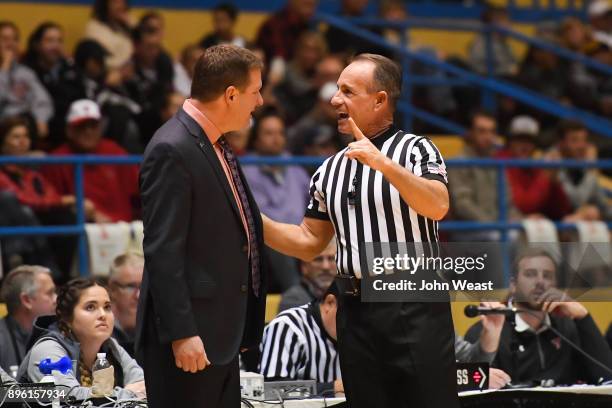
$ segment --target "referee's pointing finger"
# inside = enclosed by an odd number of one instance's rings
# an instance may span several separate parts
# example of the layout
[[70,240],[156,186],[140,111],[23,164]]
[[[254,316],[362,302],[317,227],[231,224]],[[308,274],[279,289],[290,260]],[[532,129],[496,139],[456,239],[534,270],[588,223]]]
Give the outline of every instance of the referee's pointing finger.
[[348,122],[351,128],[352,133],[357,141],[364,139],[365,137],[361,130],[358,127],[354,121],[351,117],[348,117]]

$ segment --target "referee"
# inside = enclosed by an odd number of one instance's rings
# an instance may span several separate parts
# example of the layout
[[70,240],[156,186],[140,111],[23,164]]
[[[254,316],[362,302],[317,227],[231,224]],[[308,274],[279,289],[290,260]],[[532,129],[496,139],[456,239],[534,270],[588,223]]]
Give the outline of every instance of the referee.
[[336,331],[337,293],[334,284],[330,289],[320,298],[305,305],[287,309],[274,318],[265,328],[262,341],[259,371],[269,381],[300,380],[316,380],[318,394],[343,392],[336,342],[337,337]]
[[393,116],[401,88],[402,73],[399,67],[389,59],[376,54],[360,54],[344,70],[338,80],[338,90],[331,102],[337,113],[339,132],[354,135],[355,141],[346,148],[325,161],[312,177],[310,188],[311,200],[301,225],[282,224],[264,217],[264,235],[266,244],[280,252],[306,260],[315,257],[336,233],[338,276],[335,281],[340,291],[337,320],[338,348],[344,388],[351,408],[370,407],[453,408],[458,406],[454,349],[454,333],[449,303],[386,302],[374,303],[361,302],[359,278],[367,271],[366,260],[360,257],[359,246],[367,242],[436,242],[438,238],[437,222],[448,212],[449,203],[445,165],[437,148],[426,138],[405,133],[394,126]]

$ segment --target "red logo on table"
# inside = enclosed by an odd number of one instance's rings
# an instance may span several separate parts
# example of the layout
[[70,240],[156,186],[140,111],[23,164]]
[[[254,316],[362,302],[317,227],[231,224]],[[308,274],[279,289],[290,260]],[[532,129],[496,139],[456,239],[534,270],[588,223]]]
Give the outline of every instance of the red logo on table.
[[482,378],[481,374],[477,371],[473,373],[473,380],[474,380],[476,384],[481,383],[479,382],[483,379]]

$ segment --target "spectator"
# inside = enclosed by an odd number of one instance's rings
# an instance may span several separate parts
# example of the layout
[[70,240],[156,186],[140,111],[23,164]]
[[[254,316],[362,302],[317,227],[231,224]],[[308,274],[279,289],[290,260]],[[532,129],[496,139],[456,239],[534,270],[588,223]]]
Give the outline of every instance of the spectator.
[[346,144],[342,137],[337,131],[337,114],[330,101],[333,96],[337,91],[337,86],[335,82],[330,82],[321,87],[319,92],[317,101],[313,108],[288,130],[288,140],[289,150],[295,154],[316,155],[320,156],[322,152],[317,152],[316,146],[331,144],[331,151],[336,152]]
[[105,61],[106,51],[100,44],[92,40],[84,40],[77,45],[74,55],[76,67],[80,77],[85,98],[95,101],[100,107],[104,115],[105,122],[103,123],[104,135],[116,141],[131,152],[141,152],[140,135],[134,117],[141,113],[141,107],[129,97],[127,90],[123,84],[123,79],[117,70],[108,72]]
[[[571,204],[574,213],[570,216],[566,217],[566,221],[586,220],[590,221],[612,218],[612,209],[607,205],[606,198],[601,187],[598,182],[598,175],[596,169],[574,168],[561,168],[558,172],[558,179]],[[559,126],[559,143],[547,153],[546,158],[553,160],[565,159],[583,161],[596,160],[597,154],[595,146],[589,142],[589,133],[587,129],[582,123],[571,120],[565,120]]]
[[302,306],[288,309],[277,316],[265,327],[261,347],[261,356],[259,368],[260,373],[264,375],[265,381],[300,380],[316,380],[318,393],[332,391],[336,393],[343,393],[343,387],[340,370],[339,359],[336,347],[337,334],[336,330],[337,290],[334,284],[328,291],[318,300]]
[[[491,42],[493,66],[493,70],[492,74],[496,76],[509,76],[515,74],[517,69],[517,59],[512,50],[505,35],[494,31],[491,35]],[[473,70],[481,74],[487,74],[488,69],[487,64],[487,59],[486,32],[477,36],[474,41],[470,44],[468,52],[469,63]],[[510,27],[510,21],[509,14],[506,8],[496,6],[488,5],[481,16],[481,20],[484,24],[488,24],[508,28]]]
[[[309,177],[305,170],[298,166],[277,166],[265,165],[263,166],[244,166],[243,170],[254,197],[262,213],[274,219],[289,223],[298,224],[301,220],[305,211],[308,198]],[[248,149],[256,156],[271,157],[290,157],[285,151],[286,143],[285,126],[282,118],[274,111],[264,111],[254,124]],[[269,249],[271,273],[273,277],[272,281],[278,285],[280,291],[284,291],[299,281],[299,274],[295,259],[287,257]]]
[[[553,380],[555,385],[569,385],[584,381],[595,384],[601,379],[611,379],[612,375],[572,348],[561,338],[550,329],[551,325],[594,358],[608,367],[612,367],[612,352],[607,345],[604,338],[585,307],[567,296],[567,292],[557,289],[557,264],[554,258],[542,249],[532,248],[518,254],[510,283],[511,296],[507,304],[520,310],[515,316],[515,327],[507,319],[502,330],[500,346],[492,365],[503,370],[509,374],[515,383],[527,383],[540,384],[541,380]],[[482,323],[477,323],[468,330],[466,339],[471,342],[478,336],[482,328]]]
[[23,60],[24,64],[33,70],[42,84],[46,89],[53,100],[54,114],[49,123],[49,147],[54,147],[64,141],[65,135],[65,119],[69,106],[73,101],[84,97],[81,81],[74,66],[65,56],[63,30],[59,25],[53,22],[43,22],[31,34],[28,40],[28,47]]
[[0,367],[7,371],[12,371],[11,366],[21,364],[27,350],[28,339],[32,331],[34,321],[37,317],[54,313],[56,302],[55,286],[51,277],[50,270],[42,266],[23,265],[8,273],[3,282],[1,293],[2,300],[6,303],[8,314],[5,318],[0,320]]
[[325,41],[321,34],[309,31],[302,34],[298,40],[294,56],[287,66],[283,80],[274,88],[274,93],[280,107],[281,107],[288,124],[291,124],[308,112],[315,105],[320,84],[315,81],[316,69],[317,65],[325,56],[327,49]]
[[115,318],[115,322],[113,332],[113,336],[126,351],[133,357],[134,355],[134,340],[136,325],[136,317],[139,297],[144,267],[144,258],[142,254],[132,252],[128,252],[115,258],[110,270],[109,283],[109,291],[112,302],[112,307]]
[[165,22],[163,16],[159,12],[155,11],[149,11],[142,15],[135,29],[140,32],[153,33],[157,33],[159,37],[163,39],[165,34]]
[[[73,210],[75,199],[74,195],[60,195],[52,184],[37,170],[29,166],[12,164],[0,167],[0,190],[14,194],[22,207],[11,206],[26,218],[31,220],[26,224],[61,225],[75,224],[76,220]],[[16,117],[0,121],[0,154],[11,156],[25,156],[42,154],[30,151],[31,143],[27,123],[24,119]],[[71,268],[77,241],[74,236],[53,236],[46,238],[41,237],[37,238],[44,246],[49,245],[49,250],[53,255],[59,269],[55,272],[67,273]],[[55,277],[61,280],[61,275]]]
[[[84,189],[85,197],[92,203],[85,208],[88,220],[100,223],[106,222],[131,221],[134,215],[134,209],[138,193],[137,172],[136,166],[130,165],[97,165],[84,167]],[[126,156],[126,151],[111,140],[102,138],[100,121],[102,117],[98,105],[90,100],[78,100],[71,105],[67,119],[67,142],[50,153],[54,155],[91,154],[114,156]],[[52,165],[45,168],[43,173],[61,195],[74,195],[74,172],[71,165]]]
[[[511,188],[514,206],[523,214],[529,217],[541,217],[560,220],[571,212],[571,206],[563,190],[557,181],[551,178],[550,172],[543,169],[531,168],[508,168],[506,175]],[[498,153],[495,157],[515,159],[533,159],[536,151],[540,129],[538,122],[529,116],[516,116],[511,123],[506,148]]]
[[55,315],[42,317],[36,320],[34,331],[30,340],[31,348],[19,368],[18,377],[19,382],[39,382],[43,376],[38,367],[40,361],[48,358],[55,362],[66,355],[76,363],[76,368],[63,374],[55,369],[52,374],[56,386],[63,387],[78,400],[86,400],[92,398],[92,368],[99,352],[106,353],[107,359],[114,369],[114,389],[110,397],[117,400],[140,398],[144,398],[145,390],[143,370],[111,336],[113,328],[114,320],[111,303],[107,290],[91,278],[79,278],[68,282],[65,286],[60,288],[57,298],[57,309]]
[[45,89],[38,80],[35,73],[29,68],[19,63],[19,52],[18,48],[19,38],[19,31],[14,23],[6,21],[0,21],[0,119],[12,116],[23,116],[31,120],[33,125],[32,129],[38,137],[45,138],[48,134],[48,122],[54,112],[51,98]]
[[228,3],[223,3],[214,7],[212,11],[213,28],[213,32],[203,37],[200,41],[199,46],[204,49],[220,44],[232,44],[241,47],[246,47],[246,41],[243,37],[236,35],[234,31],[239,12],[237,8],[233,5]]
[[[48,245],[47,239],[43,236],[24,237],[18,236],[6,237],[0,239],[2,266],[2,270],[10,270],[19,266],[25,263],[30,264],[38,264],[43,265],[54,271],[59,271],[53,255]],[[40,226],[40,222],[30,208],[21,204],[13,192],[0,190],[0,226],[17,227],[36,227]]]
[[[474,167],[458,167],[449,173],[449,181],[450,193],[453,204],[453,215],[455,219],[485,222],[492,222],[498,220],[497,169],[490,167]],[[465,139],[466,145],[461,156],[465,158],[491,158],[495,155],[497,134],[497,125],[495,117],[485,111],[478,111],[472,115],[471,126]],[[512,196],[508,185],[507,200],[510,219],[516,219],[519,215],[512,205]],[[493,233],[474,235],[487,241],[495,238],[497,235]],[[472,234],[462,233],[461,236],[465,237]]]
[[301,34],[309,29],[310,23],[309,21],[314,14],[318,3],[318,0],[288,0],[287,6],[271,16],[263,23],[258,32],[256,42],[257,47],[262,49],[264,53],[266,66],[270,64],[271,60],[277,57],[285,61],[289,61],[293,56],[297,41]]
[[[0,191],[10,191],[16,195],[20,202],[36,211],[41,211],[74,203],[74,196],[61,197],[50,183],[37,171],[27,166],[14,164],[0,166]],[[30,149],[31,145],[31,140],[26,120],[18,117],[11,117],[0,122],[0,153],[4,156],[24,156],[33,155]]]
[[173,83],[175,91],[187,98],[191,95],[191,83],[196,62],[203,53],[203,49],[197,45],[193,44],[187,46],[182,50],[180,60],[174,63],[174,79]]
[[279,313],[288,309],[304,305],[322,297],[329,288],[337,274],[335,259],[336,255],[335,241],[331,241],[325,249],[316,257],[312,261],[306,262],[301,262],[301,266],[302,278],[300,283],[291,287],[283,293],[281,299],[279,307]]
[[[415,87],[413,100],[422,103],[427,110],[443,116],[449,116],[456,110],[456,103],[450,86],[438,85],[429,85],[425,86]],[[411,51],[433,59],[444,60],[444,54],[429,46],[418,45],[413,41],[409,41],[409,30],[402,31],[397,29],[390,28],[383,31],[382,34],[389,43],[406,46]],[[384,19],[391,22],[401,22],[406,21],[409,17],[406,8],[406,4],[401,0],[387,0],[381,2],[380,9],[380,16]],[[444,80],[450,77],[444,71],[423,63],[416,62],[412,62],[410,72],[414,75],[421,75]],[[401,60],[402,56],[398,55],[396,59]]]
[[[557,55],[547,50],[534,46],[530,46],[526,56],[521,63],[516,79],[518,84],[543,95],[555,100],[570,104],[569,95],[569,85],[567,79],[569,74],[567,64],[561,62]],[[559,118],[544,113],[526,106],[521,106],[522,112],[526,112],[540,122],[542,129],[548,129],[555,126]],[[547,136],[546,132],[542,132],[539,136],[541,141],[541,146],[548,146],[552,143]],[[549,39],[550,43],[556,41],[556,39]],[[547,39],[545,34],[539,36]]]
[[[361,53],[374,53],[389,56],[391,54],[386,48],[382,48],[375,44],[359,36],[354,35],[346,31],[330,26],[324,35],[330,52],[343,58],[348,58]],[[363,17],[369,0],[342,0],[341,5],[340,17],[344,18]]]
[[161,37],[159,32],[145,30],[141,31],[136,30],[133,36],[135,49],[133,58],[134,74],[125,84],[131,99],[141,107],[141,111],[137,119],[141,136],[142,144],[146,145],[155,132],[161,125],[160,111],[165,102],[166,94],[173,91],[173,63],[169,56],[162,50]]
[[93,7],[93,18],[86,24],[84,38],[94,40],[103,46],[108,53],[106,60],[107,66],[111,69],[118,69],[124,67],[129,61],[133,53],[133,47],[130,34],[133,24],[129,14],[129,9],[127,0],[95,0]]
[[568,17],[563,20],[561,25],[559,28],[559,35],[561,44],[572,51],[579,53],[584,53],[585,50],[592,38],[586,25],[579,19],[575,17]]
[[612,3],[608,0],[594,0],[588,7],[587,12],[590,24],[593,30],[593,36],[595,40],[605,45],[612,50]]

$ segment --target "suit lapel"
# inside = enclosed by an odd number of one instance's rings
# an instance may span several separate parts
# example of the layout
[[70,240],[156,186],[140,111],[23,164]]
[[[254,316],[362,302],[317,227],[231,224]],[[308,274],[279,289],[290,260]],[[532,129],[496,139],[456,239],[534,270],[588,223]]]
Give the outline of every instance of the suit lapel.
[[209,163],[218,181],[222,187],[229,202],[235,214],[242,224],[242,219],[234,195],[222,166],[212,144],[200,126],[181,108],[177,113],[177,118],[188,130],[194,138],[194,143],[200,151],[202,151]]

